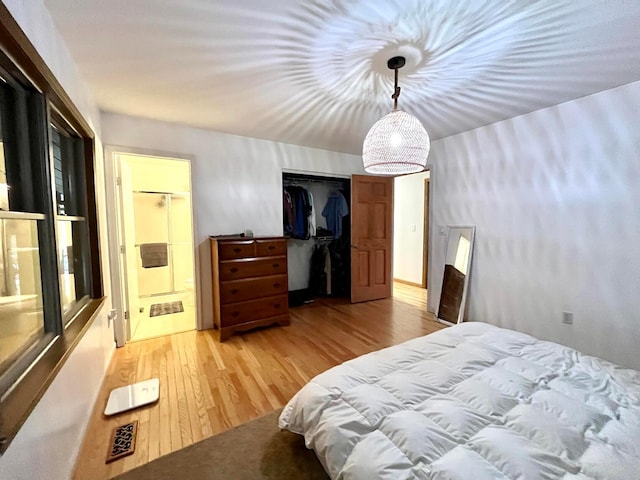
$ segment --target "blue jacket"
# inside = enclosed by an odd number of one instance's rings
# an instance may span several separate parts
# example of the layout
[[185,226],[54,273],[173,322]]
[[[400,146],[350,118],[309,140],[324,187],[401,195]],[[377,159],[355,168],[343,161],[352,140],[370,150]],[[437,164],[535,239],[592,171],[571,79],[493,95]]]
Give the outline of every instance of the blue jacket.
[[322,216],[326,217],[327,227],[334,235],[335,239],[339,239],[342,234],[342,221],[343,217],[349,214],[349,209],[346,200],[341,192],[335,191],[330,195],[322,212]]

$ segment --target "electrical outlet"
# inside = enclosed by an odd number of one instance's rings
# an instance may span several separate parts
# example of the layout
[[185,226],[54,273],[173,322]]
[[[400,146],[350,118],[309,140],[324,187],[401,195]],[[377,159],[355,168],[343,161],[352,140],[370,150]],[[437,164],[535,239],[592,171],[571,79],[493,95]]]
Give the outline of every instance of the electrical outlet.
[[573,313],[571,312],[562,312],[562,322],[563,324],[572,325],[573,323]]

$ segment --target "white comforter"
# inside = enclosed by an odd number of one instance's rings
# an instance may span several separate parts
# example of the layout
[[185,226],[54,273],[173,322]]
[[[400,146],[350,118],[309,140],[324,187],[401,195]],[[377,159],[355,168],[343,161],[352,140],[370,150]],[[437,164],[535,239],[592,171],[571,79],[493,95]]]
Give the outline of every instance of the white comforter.
[[540,341],[530,336],[472,321],[348,361],[317,376],[298,392],[284,408],[279,421],[280,427],[305,436],[306,446],[315,450],[326,471],[335,479],[456,479],[465,480],[504,479],[627,480],[640,479],[640,372],[623,368],[554,343]]

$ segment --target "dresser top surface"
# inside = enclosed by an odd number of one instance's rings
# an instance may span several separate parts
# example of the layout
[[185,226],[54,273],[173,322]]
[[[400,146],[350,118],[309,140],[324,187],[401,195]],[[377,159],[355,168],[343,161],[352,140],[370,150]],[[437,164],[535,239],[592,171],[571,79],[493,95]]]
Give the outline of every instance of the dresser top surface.
[[262,240],[285,240],[287,237],[279,236],[256,236],[248,237],[250,236],[230,235],[219,235],[217,236],[209,236],[209,240],[222,241],[233,241]]

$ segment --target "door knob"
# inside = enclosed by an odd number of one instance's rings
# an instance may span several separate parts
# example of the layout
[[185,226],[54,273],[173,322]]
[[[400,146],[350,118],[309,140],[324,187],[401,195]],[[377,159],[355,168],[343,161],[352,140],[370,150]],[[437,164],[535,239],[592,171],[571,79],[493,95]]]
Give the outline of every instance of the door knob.
[[357,249],[359,247],[357,245],[353,245],[353,244],[349,246],[352,248],[353,248]]

